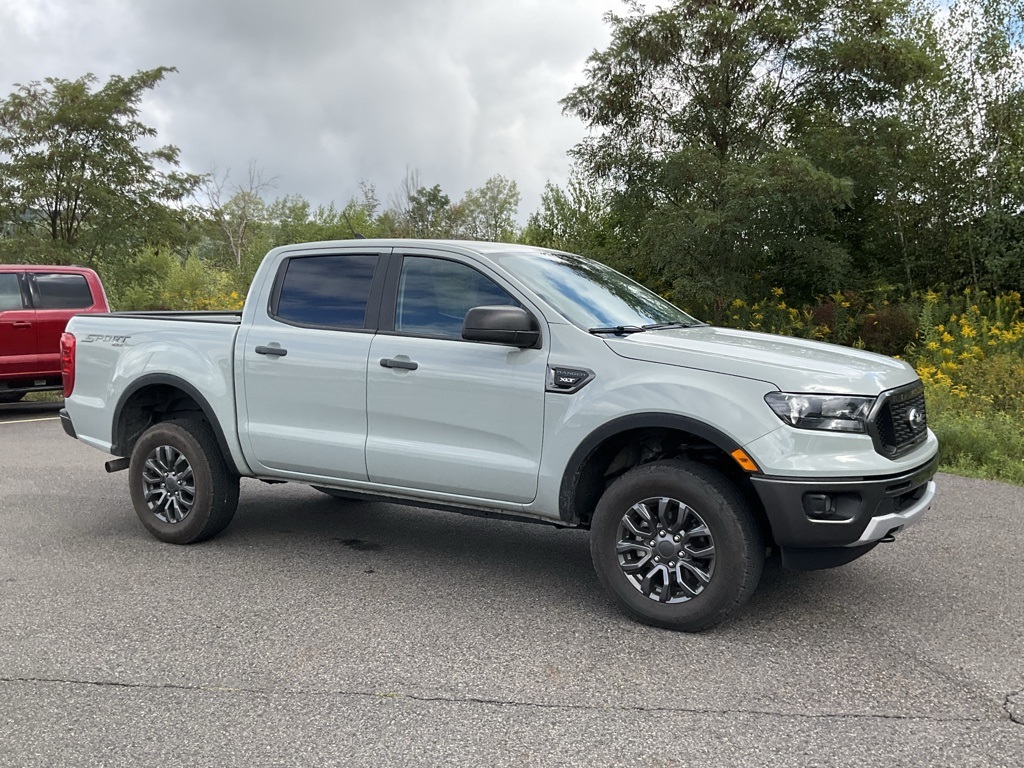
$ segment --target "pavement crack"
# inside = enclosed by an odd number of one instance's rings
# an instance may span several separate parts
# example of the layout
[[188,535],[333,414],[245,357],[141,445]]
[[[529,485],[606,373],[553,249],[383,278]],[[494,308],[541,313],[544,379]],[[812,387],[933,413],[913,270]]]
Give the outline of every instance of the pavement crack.
[[[633,705],[605,705],[533,702],[520,700],[483,697],[434,696],[399,692],[373,692],[354,690],[273,689],[164,683],[143,683],[103,680],[33,677],[0,677],[0,683],[19,684],[60,685],[157,691],[164,690],[200,693],[237,693],[265,696],[343,696],[373,700],[393,699],[429,703],[470,704],[500,707],[563,711],[624,713],[659,713],[720,716],[743,715],[805,720],[872,720],[922,722],[988,722],[988,717],[945,717],[923,714],[852,712],[829,712],[807,713],[765,709],[743,708],[666,707]],[[1003,706],[1013,723],[1024,724],[1011,708],[1012,700],[1024,692],[1019,691],[1007,695]]]
[[1012,723],[1019,725],[1024,725],[1024,710],[1019,709],[1024,703],[1017,700],[1024,695],[1024,689],[1008,693],[1004,699],[1003,708]]

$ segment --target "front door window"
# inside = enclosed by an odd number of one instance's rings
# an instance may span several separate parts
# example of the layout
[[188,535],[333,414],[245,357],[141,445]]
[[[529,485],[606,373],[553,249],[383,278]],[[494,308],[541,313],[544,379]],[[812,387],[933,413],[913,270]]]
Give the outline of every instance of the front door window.
[[495,282],[472,267],[456,262],[443,259],[422,257],[406,257],[403,262],[396,307],[395,328],[396,332],[441,338],[460,339],[463,321],[469,309],[480,306],[515,305],[520,304]]

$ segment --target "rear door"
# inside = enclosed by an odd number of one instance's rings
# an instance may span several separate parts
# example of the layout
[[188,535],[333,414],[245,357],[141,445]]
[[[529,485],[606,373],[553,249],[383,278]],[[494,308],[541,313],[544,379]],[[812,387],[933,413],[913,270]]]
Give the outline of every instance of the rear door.
[[240,431],[249,454],[247,458],[261,473],[286,477],[328,478],[367,480],[364,451],[366,435],[366,362],[376,323],[388,247],[330,252],[296,253],[281,262],[266,310],[258,312],[251,326],[242,330],[240,408],[244,400]]
[[36,338],[39,370],[51,373],[60,373],[60,339],[71,316],[95,306],[98,297],[94,297],[84,274],[40,271],[28,273],[28,280],[35,309]]
[[29,305],[24,274],[17,272],[0,272],[0,378],[10,378],[20,376],[32,376],[37,374],[35,312]]

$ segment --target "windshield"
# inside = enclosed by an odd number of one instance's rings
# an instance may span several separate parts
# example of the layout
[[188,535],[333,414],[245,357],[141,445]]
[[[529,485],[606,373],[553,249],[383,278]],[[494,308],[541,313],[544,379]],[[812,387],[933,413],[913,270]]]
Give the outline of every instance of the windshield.
[[619,326],[640,328],[644,326],[668,324],[696,325],[701,323],[646,288],[603,264],[579,256],[557,253],[532,253],[505,253],[497,257],[500,264],[576,325],[584,329],[590,329]]

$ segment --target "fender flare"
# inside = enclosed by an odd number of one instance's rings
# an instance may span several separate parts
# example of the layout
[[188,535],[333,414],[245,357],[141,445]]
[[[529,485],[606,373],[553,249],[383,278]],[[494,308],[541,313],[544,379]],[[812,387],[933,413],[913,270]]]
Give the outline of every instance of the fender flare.
[[563,473],[559,491],[559,518],[569,524],[579,523],[579,516],[574,512],[577,502],[577,486],[581,470],[596,449],[609,438],[627,431],[646,428],[663,428],[690,433],[712,444],[729,455],[741,445],[718,429],[704,422],[682,415],[659,412],[650,412],[626,415],[612,420],[595,429],[579,444],[571,456]]
[[144,375],[130,384],[121,395],[115,408],[112,426],[112,444],[111,451],[114,455],[127,456],[119,433],[123,409],[132,396],[144,388],[155,385],[166,385],[181,390],[197,403],[207,421],[211,426],[224,459],[231,471],[238,475],[243,474],[236,465],[221,425],[214,415],[214,411],[208,400],[190,383],[172,374],[155,373]]

